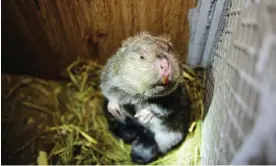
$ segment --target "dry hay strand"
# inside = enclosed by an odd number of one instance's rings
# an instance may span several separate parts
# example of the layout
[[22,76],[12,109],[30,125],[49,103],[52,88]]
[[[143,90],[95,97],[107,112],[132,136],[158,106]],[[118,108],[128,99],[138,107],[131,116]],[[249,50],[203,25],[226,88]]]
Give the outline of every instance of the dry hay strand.
[[[4,160],[7,164],[14,164],[15,158],[21,164],[59,164],[82,165],[100,164],[105,165],[130,164],[134,164],[130,158],[130,145],[125,144],[110,133],[108,127],[108,122],[102,108],[103,101],[103,97],[99,88],[99,78],[102,66],[93,61],[82,60],[78,59],[73,63],[62,73],[63,77],[68,78],[69,81],[63,82],[45,81],[40,79],[29,77],[21,77],[6,75],[2,77],[2,84],[4,81],[4,91],[2,91],[2,100],[6,101],[2,118],[2,126],[4,123],[4,130],[6,147],[6,154],[8,159]],[[190,165],[199,164],[199,157],[201,138],[201,129],[203,106],[203,98],[205,78],[205,71],[198,67],[191,69],[183,65],[183,75],[188,94],[192,102],[193,114],[191,121],[191,127],[188,135],[183,143],[176,149],[159,159],[149,164],[188,164]]]

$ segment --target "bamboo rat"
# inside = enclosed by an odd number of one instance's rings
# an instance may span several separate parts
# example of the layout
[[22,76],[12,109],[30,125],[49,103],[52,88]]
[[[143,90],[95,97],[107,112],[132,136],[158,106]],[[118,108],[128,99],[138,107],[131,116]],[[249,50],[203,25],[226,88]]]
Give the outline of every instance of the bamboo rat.
[[100,87],[106,100],[105,108],[113,118],[111,127],[115,133],[127,142],[132,143],[131,157],[134,162],[143,164],[148,163],[154,160],[159,156],[164,154],[179,144],[185,137],[188,129],[189,111],[190,103],[184,87],[182,84],[183,80],[181,74],[179,56],[176,52],[169,38],[162,36],[154,36],[146,32],[142,32],[125,40],[115,54],[107,62],[102,72]]

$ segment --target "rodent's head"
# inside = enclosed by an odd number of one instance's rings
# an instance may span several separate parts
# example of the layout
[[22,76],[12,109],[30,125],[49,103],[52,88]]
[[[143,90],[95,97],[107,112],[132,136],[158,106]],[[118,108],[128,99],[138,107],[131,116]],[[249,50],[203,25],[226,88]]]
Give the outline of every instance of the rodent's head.
[[122,63],[120,66],[118,73],[121,76],[123,84],[127,85],[128,89],[132,89],[132,93],[135,92],[139,94],[145,95],[149,97],[165,95],[173,90],[178,84],[180,76],[180,66],[178,54],[177,54],[170,41],[170,39],[162,36],[153,36],[145,32],[129,38],[123,42],[122,47],[118,51],[116,55],[120,58]]

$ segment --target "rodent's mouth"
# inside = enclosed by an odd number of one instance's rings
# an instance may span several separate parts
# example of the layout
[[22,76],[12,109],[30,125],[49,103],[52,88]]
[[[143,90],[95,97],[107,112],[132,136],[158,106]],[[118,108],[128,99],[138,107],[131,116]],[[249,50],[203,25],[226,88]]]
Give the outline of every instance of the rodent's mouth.
[[158,86],[159,87],[168,87],[174,83],[170,80],[168,80],[165,84],[163,80],[161,80],[151,86],[156,87]]
[[153,88],[155,86],[163,87],[167,87],[173,84],[174,82],[174,75],[175,74],[171,73],[168,75],[163,75],[158,77],[158,81],[157,79],[156,81],[153,85],[152,83]]

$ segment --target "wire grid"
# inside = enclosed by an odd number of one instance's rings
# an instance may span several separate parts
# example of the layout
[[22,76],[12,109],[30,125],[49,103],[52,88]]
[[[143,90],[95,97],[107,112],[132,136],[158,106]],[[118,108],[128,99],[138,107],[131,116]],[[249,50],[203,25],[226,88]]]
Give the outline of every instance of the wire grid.
[[224,12],[222,19],[227,20],[226,25],[223,29],[219,39],[216,44],[211,72],[207,81],[207,98],[213,96],[208,113],[204,121],[203,130],[203,140],[201,154],[201,164],[229,164],[232,158],[242,144],[246,137],[252,130],[254,126],[254,123],[258,116],[258,98],[259,94],[258,90],[260,77],[255,71],[255,67],[258,59],[257,56],[257,52],[260,48],[261,39],[259,29],[257,28],[258,24],[257,18],[258,10],[251,9],[245,12],[246,8],[252,7],[252,1],[229,0],[225,3],[230,8]]
[[218,0],[198,0],[197,2],[197,6],[194,8],[190,9],[189,13],[188,14],[189,26],[190,32],[188,50],[187,63],[190,66],[194,66],[200,63],[206,42],[207,37],[210,30],[211,23],[217,1]]

